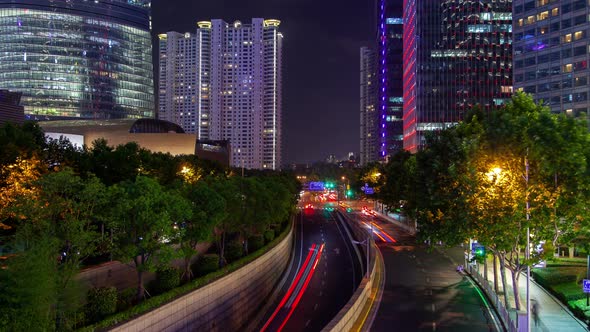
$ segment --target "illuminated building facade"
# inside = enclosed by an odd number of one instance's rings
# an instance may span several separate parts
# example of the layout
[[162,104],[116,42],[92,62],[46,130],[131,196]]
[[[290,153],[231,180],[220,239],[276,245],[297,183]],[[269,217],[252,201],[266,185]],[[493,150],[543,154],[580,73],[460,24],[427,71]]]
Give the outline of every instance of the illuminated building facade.
[[366,165],[367,163],[376,161],[380,159],[380,143],[381,143],[379,126],[380,122],[379,119],[378,86],[379,88],[376,66],[376,54],[371,48],[363,47],[360,51],[360,161],[361,165]]
[[180,124],[186,132],[197,134],[200,140],[229,140],[232,148],[231,161],[232,166],[256,169],[279,169],[281,165],[282,81],[282,35],[279,31],[280,20],[253,18],[251,24],[242,24],[239,20],[231,24],[219,19],[199,22],[196,33],[180,34],[173,31],[160,36],[160,79],[159,92],[160,100],[158,118]]
[[81,118],[104,119],[154,117],[154,104],[150,6],[150,0],[111,0],[89,1],[47,0],[13,1],[0,0],[0,88],[22,93],[22,103],[28,118]]
[[396,0],[379,0],[379,27],[378,31],[380,87],[379,97],[380,103],[380,134],[381,138],[380,157],[384,160],[403,149],[403,60],[402,56],[403,44],[403,2]]
[[590,105],[588,82],[590,70],[588,65],[590,49],[589,37],[590,29],[589,17],[590,13],[590,7],[587,0],[539,0],[535,1],[527,0],[514,0],[514,88],[534,95],[535,100],[542,101],[551,108],[552,112],[558,113],[563,112],[576,116],[587,116]]
[[24,108],[20,105],[21,95],[20,93],[11,92],[7,90],[0,90],[0,126],[4,124],[9,122],[15,124],[22,124],[24,120]]
[[403,139],[404,149],[415,152],[424,145],[425,133],[444,129],[454,125],[471,109],[477,105],[484,111],[490,111],[502,106],[512,95],[512,0],[498,1],[493,0],[471,1],[454,0],[430,1],[404,0],[404,39],[403,59],[404,65],[403,88]]
[[403,70],[402,65],[403,33],[402,2],[391,0],[375,0],[376,26],[376,43],[371,47],[361,47],[361,148],[360,161],[363,166],[370,162],[385,161],[403,148],[403,89],[402,80]]

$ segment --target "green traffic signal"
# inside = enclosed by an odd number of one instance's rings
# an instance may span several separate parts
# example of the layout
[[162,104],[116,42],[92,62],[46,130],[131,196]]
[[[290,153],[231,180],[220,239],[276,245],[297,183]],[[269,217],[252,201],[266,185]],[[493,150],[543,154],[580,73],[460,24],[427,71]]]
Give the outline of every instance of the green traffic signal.
[[475,249],[475,256],[480,257],[484,257],[485,255],[485,247],[479,247]]

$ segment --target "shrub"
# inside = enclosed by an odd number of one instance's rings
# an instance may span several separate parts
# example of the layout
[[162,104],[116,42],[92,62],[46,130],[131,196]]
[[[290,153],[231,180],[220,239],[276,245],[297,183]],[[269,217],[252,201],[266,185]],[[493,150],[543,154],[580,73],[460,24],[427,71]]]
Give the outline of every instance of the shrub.
[[234,262],[242,257],[244,252],[243,248],[243,244],[239,241],[238,240],[234,240],[227,243],[225,247],[225,257],[228,263]]
[[117,309],[117,291],[115,287],[101,287],[90,289],[87,294],[86,315],[87,319],[92,322],[95,322],[100,320],[107,316],[115,313]]
[[197,261],[193,266],[193,272],[196,277],[202,276],[208,274],[217,270],[219,265],[219,255],[215,254],[208,254],[200,257]]
[[560,284],[552,286],[555,293],[559,294],[564,303],[571,301],[575,301],[581,299],[585,299],[586,296],[582,289],[581,285],[574,283],[563,283],[565,284]]
[[133,288],[128,288],[120,292],[118,297],[117,306],[117,311],[123,311],[129,309],[134,303],[136,298],[137,290],[135,287],[131,287]]
[[275,238],[275,234],[274,230],[268,230],[264,232],[264,238],[266,243],[268,243],[270,242]]
[[167,291],[177,287],[180,285],[180,273],[176,268],[168,266],[160,267],[156,272],[156,278],[154,282],[154,286],[153,289],[155,293],[159,294]]
[[249,252],[253,252],[263,247],[264,245],[264,239],[263,235],[255,235],[251,237],[250,237],[248,241],[249,248]]

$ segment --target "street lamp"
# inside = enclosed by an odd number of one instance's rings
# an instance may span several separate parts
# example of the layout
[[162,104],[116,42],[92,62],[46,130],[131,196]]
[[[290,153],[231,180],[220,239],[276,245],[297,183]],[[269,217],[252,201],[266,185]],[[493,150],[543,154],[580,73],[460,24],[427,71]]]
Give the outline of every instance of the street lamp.
[[[530,218],[530,206],[528,190],[529,176],[529,164],[528,159],[526,156],[524,160],[525,166],[525,174],[523,177],[525,181],[525,185],[526,207],[526,219],[527,223],[526,232],[526,241],[525,258],[527,262],[526,271],[526,325],[527,331],[531,331],[531,321],[530,317],[531,311],[530,284],[530,265],[529,261],[530,257],[530,228],[529,224]],[[496,167],[489,172],[487,174],[489,180],[494,182],[494,185],[497,182],[502,172],[502,168]],[[516,289],[518,289],[518,285],[516,285]]]

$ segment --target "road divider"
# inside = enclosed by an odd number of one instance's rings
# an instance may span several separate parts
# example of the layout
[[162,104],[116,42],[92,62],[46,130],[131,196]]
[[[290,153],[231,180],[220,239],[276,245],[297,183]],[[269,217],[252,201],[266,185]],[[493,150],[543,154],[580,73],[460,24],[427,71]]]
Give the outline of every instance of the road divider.
[[372,239],[369,235],[368,231],[358,224],[352,221],[343,214],[339,213],[338,216],[347,221],[354,233],[357,241],[363,239],[370,239],[370,244],[372,248],[369,265],[370,269],[370,273],[365,275],[356,291],[348,302],[321,332],[351,331],[368,331],[379,306],[385,278],[385,269],[383,259],[379,250]]

